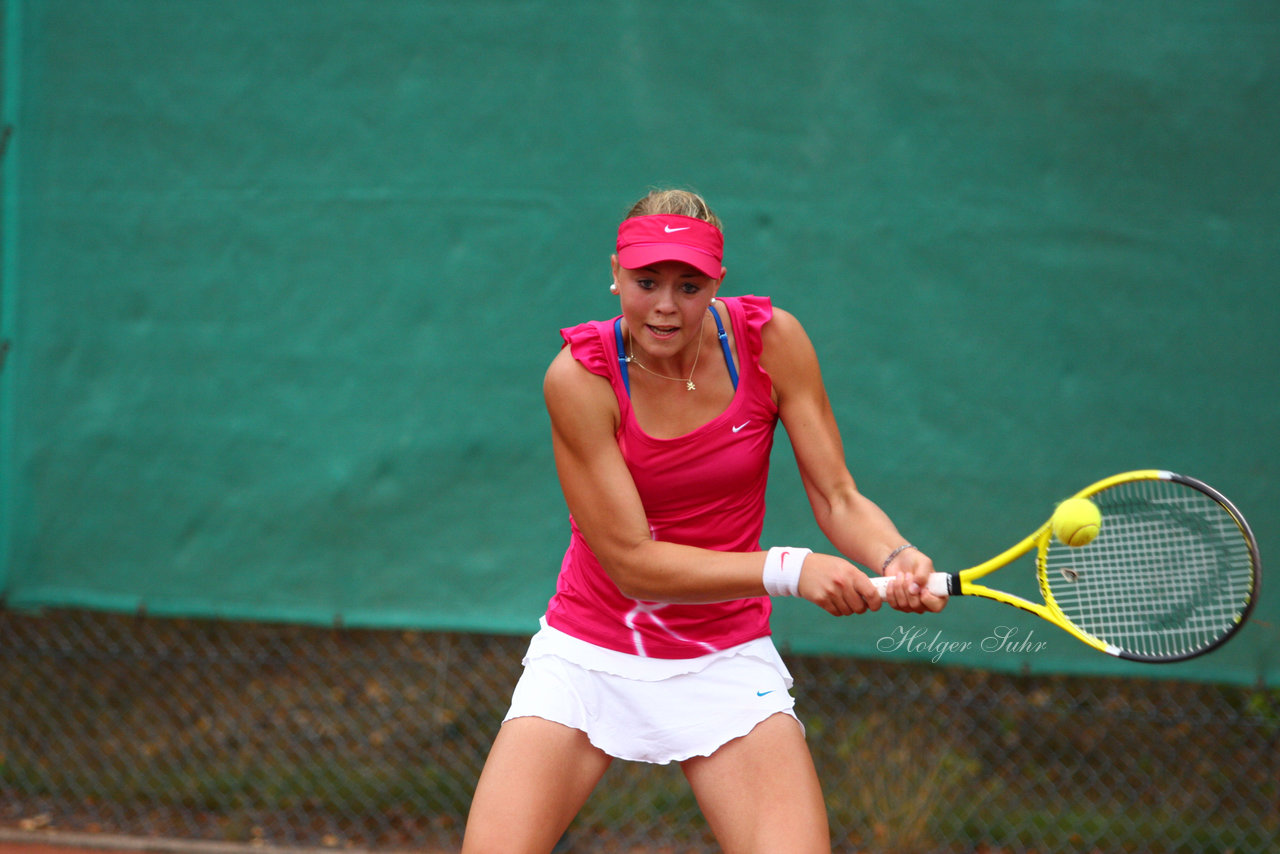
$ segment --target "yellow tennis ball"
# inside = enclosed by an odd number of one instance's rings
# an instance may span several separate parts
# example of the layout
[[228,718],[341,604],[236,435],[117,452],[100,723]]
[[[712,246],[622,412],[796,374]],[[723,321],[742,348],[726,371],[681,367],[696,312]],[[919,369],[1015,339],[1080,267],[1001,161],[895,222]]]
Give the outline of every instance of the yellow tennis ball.
[[1101,521],[1101,512],[1092,501],[1082,498],[1073,498],[1062,502],[1055,511],[1052,518],[1052,530],[1057,539],[1066,545],[1074,548],[1083,546],[1093,541],[1100,531]]

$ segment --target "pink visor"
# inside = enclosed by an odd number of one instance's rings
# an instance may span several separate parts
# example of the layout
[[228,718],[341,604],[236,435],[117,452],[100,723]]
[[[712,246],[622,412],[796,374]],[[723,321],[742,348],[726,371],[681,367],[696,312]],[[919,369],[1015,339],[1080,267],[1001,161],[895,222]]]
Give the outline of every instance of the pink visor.
[[723,235],[717,227],[701,219],[677,215],[646,215],[626,219],[618,226],[617,255],[620,266],[626,269],[638,269],[663,261],[681,261],[694,267],[709,277],[717,279],[722,275]]

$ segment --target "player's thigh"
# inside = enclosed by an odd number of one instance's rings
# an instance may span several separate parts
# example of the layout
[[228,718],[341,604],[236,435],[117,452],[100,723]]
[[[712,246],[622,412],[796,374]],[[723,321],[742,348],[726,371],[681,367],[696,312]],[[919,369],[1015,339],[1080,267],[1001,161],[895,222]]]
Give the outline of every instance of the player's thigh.
[[795,854],[830,853],[830,839],[827,817],[819,780],[799,723],[787,714],[776,714],[755,727],[749,734],[726,744],[709,757],[698,757],[681,764],[702,810],[722,849],[728,854],[787,851]]
[[609,766],[612,759],[590,743],[584,732],[536,717],[521,717],[506,722],[500,729],[481,774],[471,806],[463,842],[463,854],[550,852]]

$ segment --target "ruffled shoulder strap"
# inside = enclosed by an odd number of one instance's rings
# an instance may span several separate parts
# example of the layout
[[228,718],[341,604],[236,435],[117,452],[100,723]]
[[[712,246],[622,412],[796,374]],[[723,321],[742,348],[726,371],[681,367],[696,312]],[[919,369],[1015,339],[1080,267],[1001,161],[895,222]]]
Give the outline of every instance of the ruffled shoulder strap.
[[574,358],[591,372],[611,379],[617,374],[616,370],[610,370],[611,362],[616,362],[616,356],[611,345],[613,337],[613,322],[591,321],[559,330],[565,343],[569,347]]
[[592,321],[559,330],[564,341],[570,349],[572,356],[590,372],[603,377],[609,381],[624,409],[629,402],[629,394],[625,386],[627,378],[619,360],[621,352],[615,332],[618,318],[607,321]]
[[772,318],[773,309],[770,297],[744,295],[739,297],[730,298],[724,301],[733,300],[741,310],[737,312],[730,311],[734,321],[735,333],[743,344],[746,352],[752,363],[758,365],[763,349],[761,328]]

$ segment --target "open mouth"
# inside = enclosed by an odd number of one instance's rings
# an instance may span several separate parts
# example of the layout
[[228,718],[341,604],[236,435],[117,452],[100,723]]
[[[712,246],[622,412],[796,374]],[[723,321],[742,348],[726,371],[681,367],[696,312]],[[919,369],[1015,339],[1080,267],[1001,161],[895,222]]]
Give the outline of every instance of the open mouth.
[[675,336],[681,329],[677,326],[663,326],[645,325],[653,336],[659,339],[668,339]]

